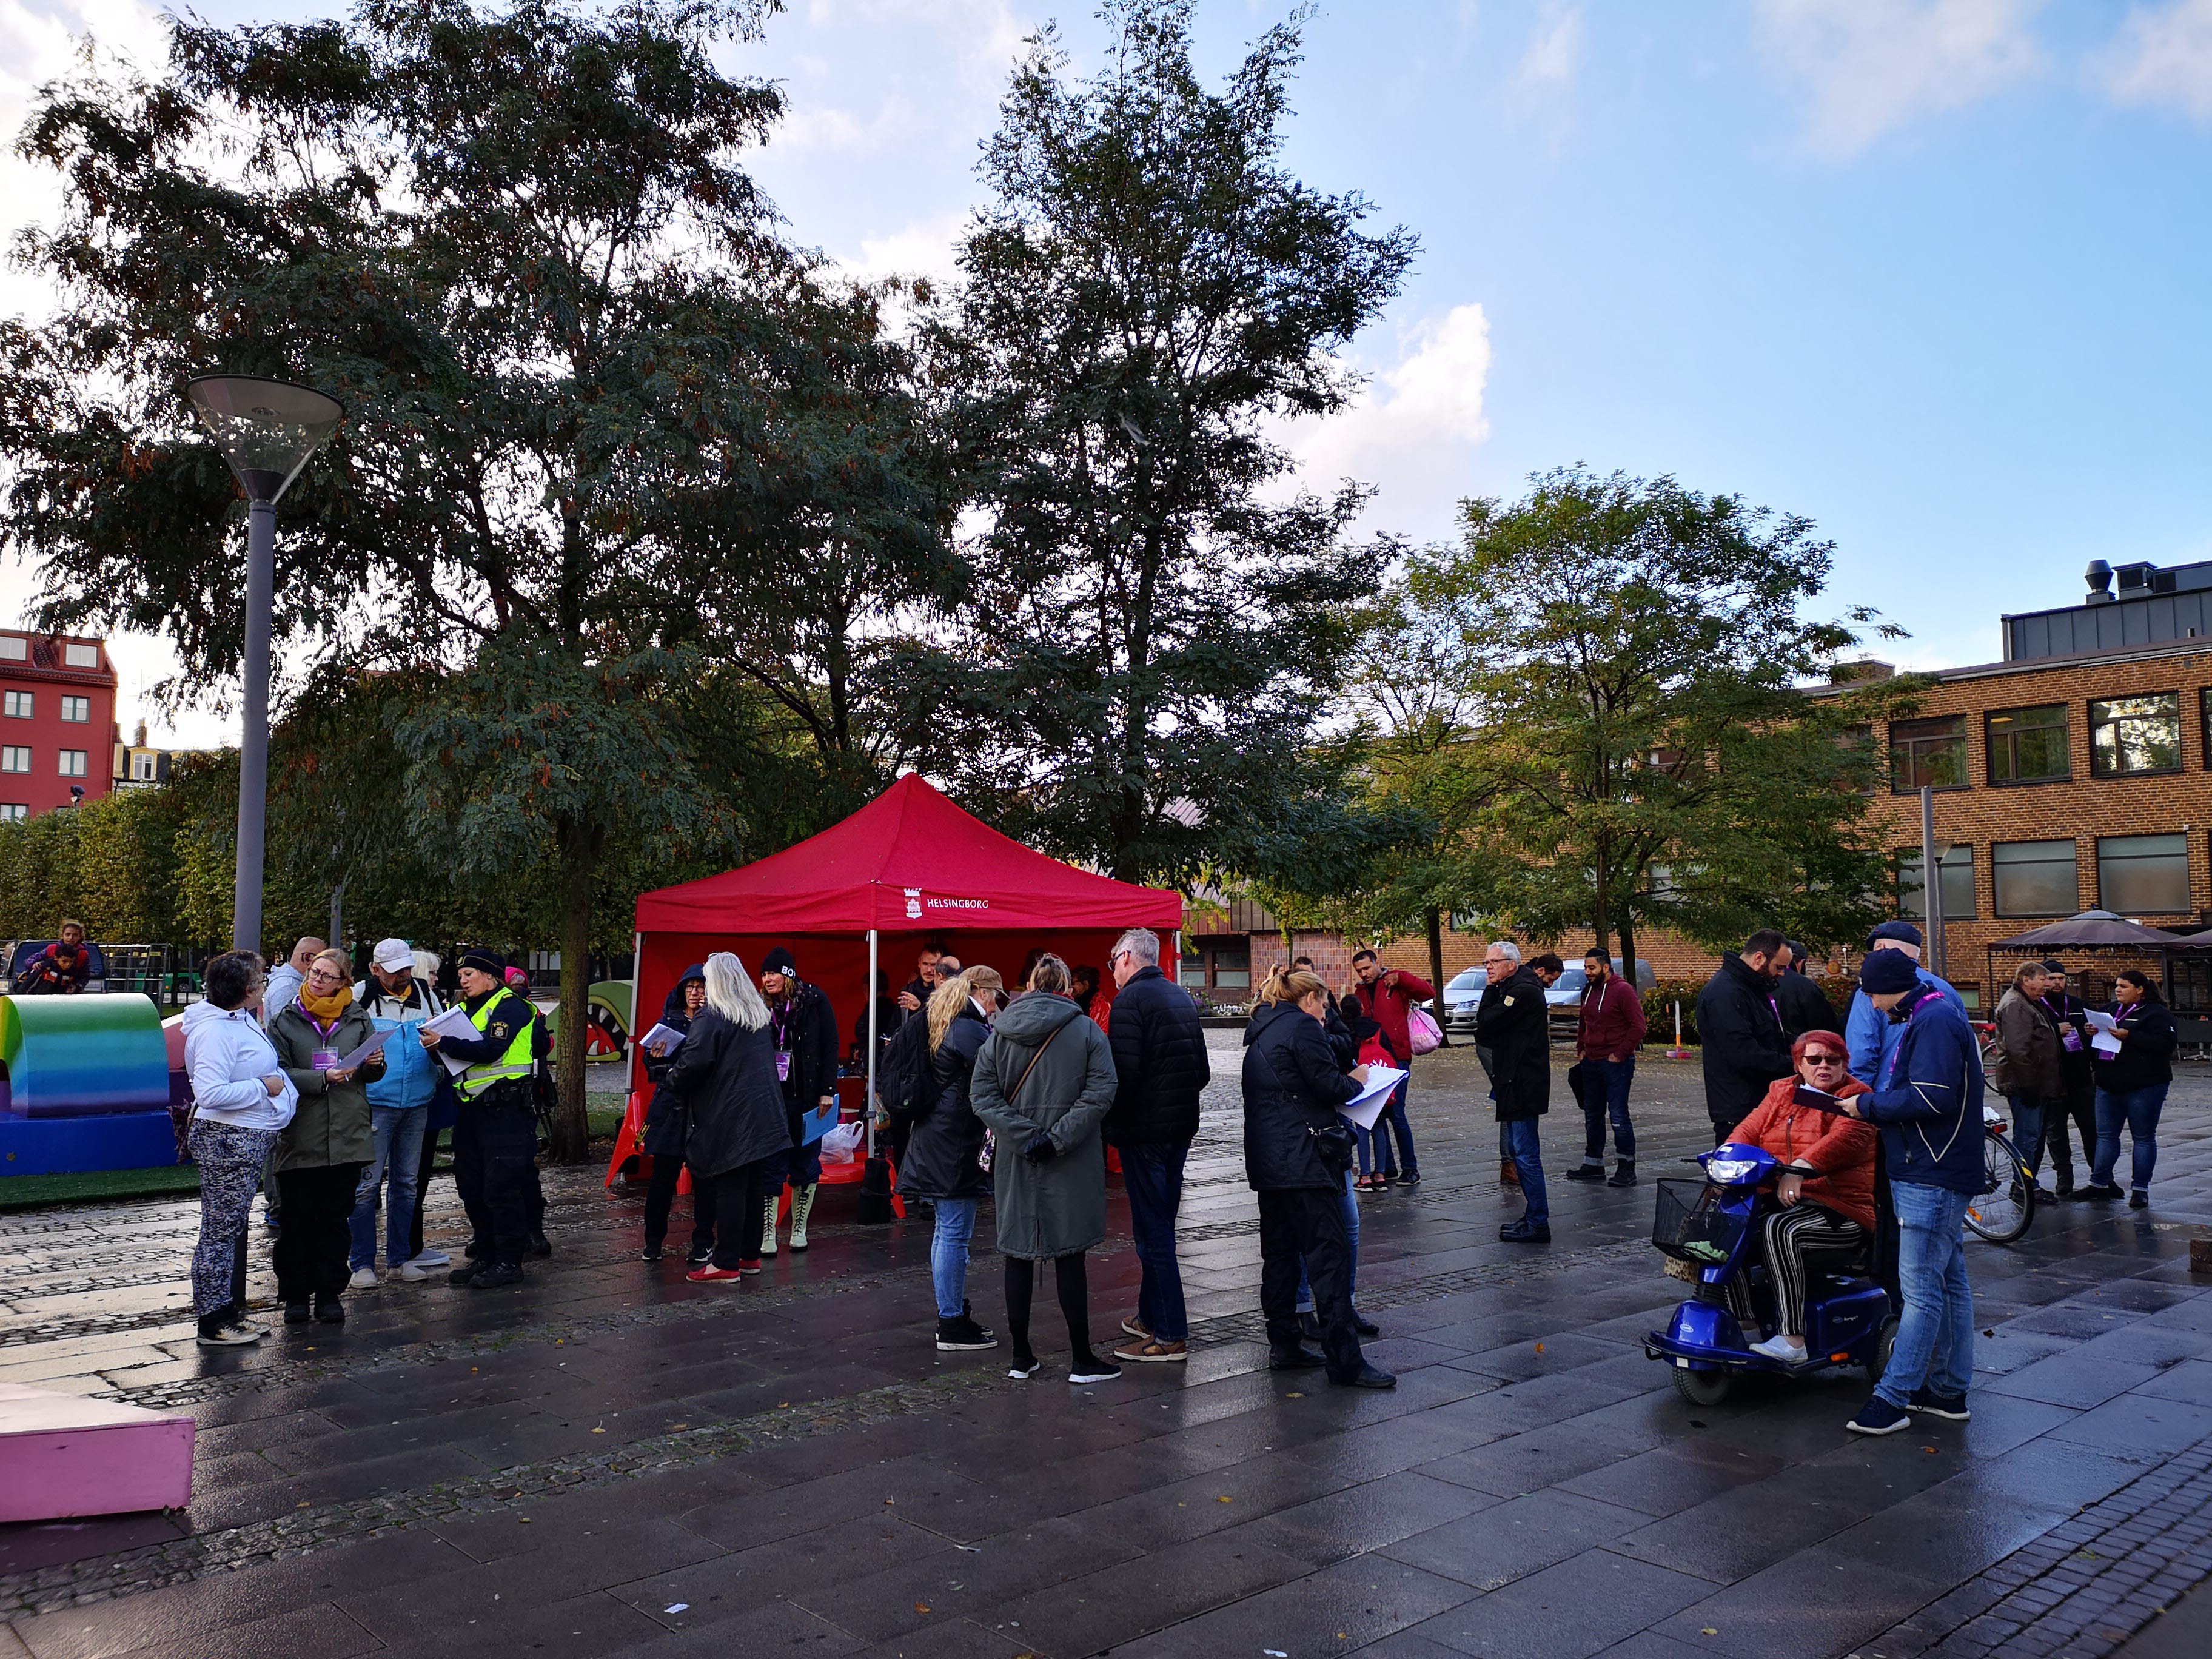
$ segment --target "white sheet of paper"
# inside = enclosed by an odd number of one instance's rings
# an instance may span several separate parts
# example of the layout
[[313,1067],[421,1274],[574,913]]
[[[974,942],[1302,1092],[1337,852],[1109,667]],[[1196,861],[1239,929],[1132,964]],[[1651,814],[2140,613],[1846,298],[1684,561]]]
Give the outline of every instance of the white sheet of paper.
[[2090,1046],[2094,1053],[2108,1055],[2115,1055],[2120,1053],[2123,1046],[2119,1039],[2112,1036],[2106,1030],[2099,1030],[2093,1035]]
[[1372,1130],[1396,1084],[1408,1074],[1404,1070],[1376,1065],[1369,1067],[1369,1081],[1359,1095],[1338,1108],[1339,1111],[1363,1129]]
[[[658,1022],[639,1042],[649,1051],[663,1057],[668,1053],[672,1053],[684,1042],[688,1034]],[[665,1050],[659,1046],[665,1043]]]
[[394,1026],[376,1031],[368,1040],[351,1053],[340,1057],[331,1070],[352,1073],[368,1059],[379,1054],[398,1028]]
[[2109,1013],[2094,1010],[2085,1010],[2084,1016],[2088,1024],[2099,1031],[2109,1031],[2116,1028],[2116,1018]]
[[[456,1004],[432,1019],[420,1023],[417,1030],[432,1032],[441,1037],[452,1036],[469,1040],[479,1036],[465,1009]],[[471,1063],[438,1050],[433,1050],[444,1065],[449,1075],[459,1077]]]

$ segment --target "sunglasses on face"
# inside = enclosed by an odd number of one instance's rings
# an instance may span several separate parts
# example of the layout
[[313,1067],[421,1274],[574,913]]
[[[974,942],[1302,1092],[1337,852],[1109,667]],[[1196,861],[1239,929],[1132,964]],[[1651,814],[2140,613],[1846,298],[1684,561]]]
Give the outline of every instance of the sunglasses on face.
[[1843,1066],[1848,1062],[1845,1056],[1826,1052],[1809,1052],[1804,1056],[1807,1063],[1816,1066]]

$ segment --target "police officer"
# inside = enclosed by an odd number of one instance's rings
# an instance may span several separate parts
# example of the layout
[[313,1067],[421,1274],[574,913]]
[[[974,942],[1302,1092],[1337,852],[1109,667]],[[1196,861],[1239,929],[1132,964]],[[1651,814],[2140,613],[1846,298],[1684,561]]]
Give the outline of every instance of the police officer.
[[502,959],[488,951],[472,950],[464,954],[458,971],[464,1010],[479,1035],[472,1039],[422,1034],[424,1047],[470,1063],[456,1081],[461,1103],[453,1135],[456,1184],[472,1229],[470,1260],[450,1275],[451,1283],[488,1289],[520,1281],[521,1262],[532,1243],[531,1194],[538,1134],[533,1097],[537,1017],[533,1005],[506,987]]

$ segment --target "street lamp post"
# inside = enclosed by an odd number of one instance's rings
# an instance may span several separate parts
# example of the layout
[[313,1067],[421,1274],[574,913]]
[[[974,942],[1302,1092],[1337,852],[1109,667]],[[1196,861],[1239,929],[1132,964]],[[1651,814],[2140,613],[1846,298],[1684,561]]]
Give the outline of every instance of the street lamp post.
[[1949,851],[1949,843],[1935,836],[1931,787],[1923,786],[1919,792],[1922,823],[1923,894],[1930,970],[1939,978],[1946,978],[1945,923],[1940,885],[1941,864]]
[[249,377],[213,375],[189,381],[185,395],[220,447],[249,498],[247,623],[242,674],[243,701],[233,948],[258,951],[260,942],[268,743],[268,710],[273,586],[275,504],[343,417],[343,405],[326,394],[289,383]]

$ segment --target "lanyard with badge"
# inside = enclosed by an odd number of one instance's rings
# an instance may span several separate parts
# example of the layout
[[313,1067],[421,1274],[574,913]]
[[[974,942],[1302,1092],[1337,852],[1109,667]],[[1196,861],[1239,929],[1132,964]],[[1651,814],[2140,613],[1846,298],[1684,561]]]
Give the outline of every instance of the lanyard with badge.
[[792,1056],[788,1045],[787,1006],[775,1012],[770,1018],[775,1053],[776,1073],[780,1082],[787,1082],[790,1077]]
[[[319,1047],[312,1051],[310,1063],[312,1069],[320,1072],[328,1072],[336,1066],[339,1055],[336,1048]],[[310,1013],[306,1016],[319,1036],[327,1043],[339,1020],[334,1018],[326,1024]]]

